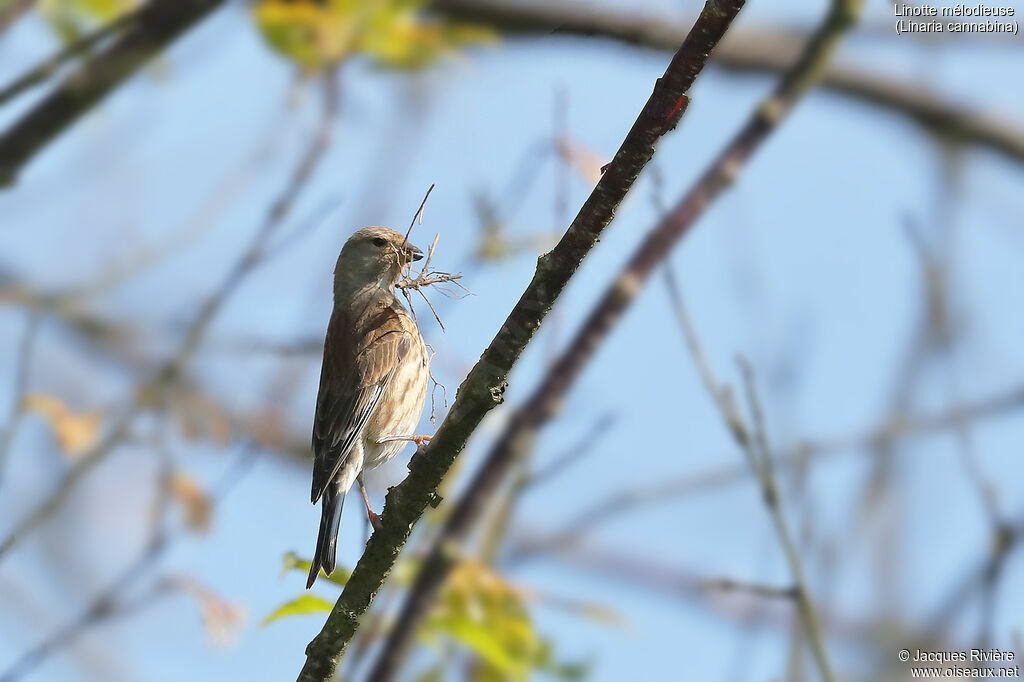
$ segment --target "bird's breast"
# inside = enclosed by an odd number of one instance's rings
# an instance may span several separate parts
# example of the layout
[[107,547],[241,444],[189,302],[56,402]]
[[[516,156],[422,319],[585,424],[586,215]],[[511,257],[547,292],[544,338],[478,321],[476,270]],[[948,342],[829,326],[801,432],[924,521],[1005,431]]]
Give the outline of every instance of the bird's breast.
[[429,377],[429,358],[426,347],[420,334],[414,327],[411,333],[414,339],[413,346],[399,364],[378,405],[363,431],[364,449],[364,468],[369,469],[380,465],[400,452],[409,443],[405,441],[378,443],[380,439],[392,436],[408,436],[414,434],[423,412]]

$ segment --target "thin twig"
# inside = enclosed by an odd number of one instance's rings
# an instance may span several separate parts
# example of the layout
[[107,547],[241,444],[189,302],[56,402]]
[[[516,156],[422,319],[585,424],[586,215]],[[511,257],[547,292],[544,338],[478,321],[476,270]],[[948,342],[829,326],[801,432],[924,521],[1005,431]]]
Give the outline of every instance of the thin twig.
[[0,186],[11,184],[20,170],[41,150],[163,49],[222,5],[226,0],[149,0],[130,16],[133,24],[104,49],[86,59],[49,93],[0,134]]
[[[911,437],[958,429],[957,425],[1001,416],[1024,408],[1024,387],[998,393],[975,402],[957,405],[934,413],[914,416],[894,416],[876,427],[845,436],[801,442],[776,458],[776,465],[785,470],[798,468],[845,453],[870,450],[905,437]],[[615,493],[594,503],[565,524],[563,528],[542,537],[532,537],[531,544],[518,546],[512,554],[519,560],[535,557],[542,551],[576,540],[606,520],[645,507],[699,493],[704,493],[748,480],[747,467],[729,464],[711,467],[702,471],[686,472],[641,483]]]
[[5,471],[10,452],[18,427],[25,412],[24,400],[29,382],[29,375],[32,358],[32,352],[36,340],[40,318],[40,313],[37,309],[33,308],[28,311],[28,315],[19,348],[14,358],[15,368],[13,373],[14,379],[11,392],[11,406],[6,426],[0,437],[0,488],[2,485]]
[[539,468],[530,473],[524,485],[523,491],[545,483],[570,467],[581,458],[592,452],[596,444],[616,425],[617,415],[611,411],[600,416],[576,443],[551,459],[547,465]]
[[[172,531],[165,528],[160,514],[149,539],[140,554],[102,590],[75,619],[52,633],[17,659],[0,677],[0,682],[14,682],[24,677],[48,658],[73,644],[84,631],[93,626],[120,616],[134,614],[141,608],[167,592],[165,583],[159,583],[139,598],[128,600],[123,595],[159,561],[173,543],[188,534],[185,526]],[[258,452],[249,444],[245,444],[237,459],[222,476],[211,491],[211,505],[218,505],[252,468]],[[157,494],[157,506],[166,507],[169,499],[161,471]]]
[[0,90],[0,107],[27,90],[45,81],[57,71],[65,62],[86,54],[94,47],[112,38],[119,33],[129,29],[136,21],[136,12],[129,12],[107,23],[67,45],[50,57],[44,60]]
[[413,228],[419,219],[420,224],[422,224],[422,217],[425,205],[429,197],[435,186],[433,182],[426,192],[424,197],[420,204],[411,221],[402,244],[403,246],[408,242],[408,238]]
[[30,9],[35,4],[36,0],[10,0],[0,11],[0,34],[13,24]]
[[[774,472],[771,451],[765,430],[763,412],[756,390],[751,369],[745,361],[740,361],[749,408],[753,417],[751,427],[747,424],[732,398],[732,394],[716,380],[704,355],[697,334],[682,305],[682,297],[677,289],[671,293],[691,353],[704,381],[705,387],[728,429],[744,454],[759,484],[765,506],[773,522],[778,539],[788,564],[794,585],[792,595],[800,611],[805,631],[822,678],[827,682],[835,680],[824,645],[822,631],[804,572],[803,563],[783,510]],[[665,279],[671,290],[675,288],[675,280],[669,276]]]
[[[423,289],[428,286],[446,283],[453,283],[468,295],[473,295],[460,281],[462,274],[453,274],[437,271],[430,271],[430,265],[441,233],[437,233],[429,249],[420,272],[415,278],[411,277],[411,264],[407,265],[409,274],[397,283],[396,287],[404,296],[414,317],[415,313],[409,291],[415,291],[424,299],[443,332],[446,330],[439,315]],[[422,211],[422,204],[419,210]]]
[[[894,77],[891,71],[843,62],[832,64],[821,74],[821,87],[833,93],[907,118],[927,131],[948,140],[986,148],[1019,163],[1024,161],[1024,129],[1019,125],[1020,115],[996,116],[982,107],[968,110],[960,102],[914,80]],[[607,40],[664,51],[675,50],[686,29],[685,25],[627,11],[604,11],[587,3],[551,2],[512,2],[508,0],[438,0],[432,4],[433,11],[452,17],[497,26],[509,39],[521,34],[532,40],[536,36],[570,35]],[[716,50],[711,63],[734,72],[772,75],[793,70],[801,47],[810,39],[806,34],[796,35],[789,27],[766,30],[741,29],[731,33]],[[957,33],[958,42],[969,34]],[[990,41],[994,33],[982,34]]]

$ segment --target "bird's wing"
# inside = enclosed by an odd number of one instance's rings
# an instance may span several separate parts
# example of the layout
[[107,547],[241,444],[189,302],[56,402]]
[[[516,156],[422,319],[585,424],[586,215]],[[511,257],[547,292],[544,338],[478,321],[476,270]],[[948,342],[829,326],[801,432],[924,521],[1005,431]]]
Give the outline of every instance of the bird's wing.
[[315,503],[343,464],[362,430],[372,414],[399,364],[412,344],[410,334],[405,330],[397,313],[389,307],[381,307],[364,313],[354,320],[351,315],[338,310],[332,316],[327,335],[312,437],[314,465],[311,499]]

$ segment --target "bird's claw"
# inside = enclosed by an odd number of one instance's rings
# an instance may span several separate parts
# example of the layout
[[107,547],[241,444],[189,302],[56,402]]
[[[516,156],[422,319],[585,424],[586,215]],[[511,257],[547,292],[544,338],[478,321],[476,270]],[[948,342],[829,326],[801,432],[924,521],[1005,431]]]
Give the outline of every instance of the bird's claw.
[[390,436],[380,439],[377,443],[382,443],[402,441],[410,441],[414,443],[418,446],[421,446],[431,441],[433,437],[432,435],[419,434],[408,435]]

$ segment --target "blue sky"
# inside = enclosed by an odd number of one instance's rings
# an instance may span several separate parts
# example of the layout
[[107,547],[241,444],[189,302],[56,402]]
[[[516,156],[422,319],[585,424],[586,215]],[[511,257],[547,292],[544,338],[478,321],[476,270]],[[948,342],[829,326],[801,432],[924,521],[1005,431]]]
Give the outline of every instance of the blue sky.
[[[947,224],[953,241],[951,283],[959,343],[951,353],[929,366],[911,398],[916,411],[937,410],[951,403],[951,386],[965,400],[1019,386],[1024,376],[1020,212],[1021,169],[991,154],[963,150],[959,195],[944,200],[940,150],[908,121],[830,94],[813,94],[803,103],[670,257],[711,364],[721,379],[736,382],[735,355],[749,357],[762,380],[770,435],[777,446],[864,431],[884,418],[906,345],[922,310],[919,264],[903,228],[910,218],[932,239]],[[288,230],[337,203],[328,221],[253,276],[220,315],[192,372],[228,405],[243,408],[278,399],[268,390],[278,361],[250,354],[228,361],[215,345],[243,337],[285,342],[322,335],[329,314],[331,269],[341,242],[363,223],[404,227],[429,183],[437,184],[414,242],[424,247],[439,230],[438,267],[464,270],[474,297],[441,302],[446,334],[421,310],[423,332],[437,349],[436,372],[452,393],[532,276],[534,255],[465,269],[476,235],[473,192],[502,193],[527,149],[551,136],[557,91],[565,90],[571,134],[606,159],[611,156],[663,68],[668,56],[585,40],[549,39],[479,48],[418,76],[382,73],[356,62],[345,67],[335,144],[292,214]],[[221,11],[41,155],[0,199],[2,263],[43,289],[76,284],[136,248],[194,228],[198,236],[164,263],[94,303],[98,312],[151,323],[145,357],[160,359],[207,292],[218,285],[286,178],[318,118],[318,92],[295,84],[291,66],[267,50],[241,7]],[[303,575],[278,576],[283,553],[311,549],[319,511],[307,503],[308,470],[265,456],[218,512],[210,534],[177,544],[165,560],[167,574],[187,572],[248,610],[250,621],[234,648],[218,649],[207,644],[192,601],[172,597],[124,620],[96,628],[33,675],[40,680],[107,679],[288,679],[301,666],[303,647],[323,622],[320,616],[289,619],[261,629],[254,623],[302,588]],[[807,560],[824,609],[857,621],[886,609],[921,624],[989,546],[988,524],[949,433],[904,441],[895,451],[895,490],[863,526],[857,520],[871,455],[853,450],[812,468],[800,504],[787,508],[793,527],[813,529]],[[571,471],[530,493],[516,516],[517,533],[542,534],[620,488],[742,461],[703,390],[673,318],[660,276],[653,279],[574,388],[559,419],[541,434],[536,455],[543,463],[573,444],[604,414],[614,413],[616,424]],[[716,611],[540,559],[515,567],[510,579],[567,597],[604,604],[623,616],[622,626],[597,624],[538,605],[539,629],[553,634],[564,657],[594,660],[594,679],[778,679],[785,674],[788,628],[744,630]],[[69,617],[133,558],[144,535],[154,458],[128,446],[102,464],[47,527],[0,566],[0,667]],[[756,491],[751,481],[622,514],[597,528],[585,541],[697,574],[786,585],[789,576]],[[861,38],[848,42],[840,55],[931,86],[956,101],[991,112],[1024,112],[1024,55],[1018,47],[921,46],[904,39]],[[637,186],[513,373],[506,399],[512,406],[533,388],[553,348],[559,349],[656,216],[649,172]],[[708,70],[699,80],[685,120],[657,151],[666,202],[680,196],[771,85],[768,79]],[[85,409],[107,405],[124,395],[130,377],[91,361],[45,325],[37,352],[33,386]],[[19,433],[0,500],[0,535],[54,485],[63,466],[40,422],[28,418]],[[1024,419],[1013,416],[981,422],[972,432],[981,470],[994,482],[1005,515],[1020,518]],[[548,160],[509,225],[517,235],[564,228],[555,222],[556,165]],[[55,46],[45,27],[29,19],[0,39],[0,80],[6,80]],[[1009,647],[1024,605],[1019,556],[1008,563],[994,627],[995,644]],[[182,467],[210,483],[230,465],[230,452],[178,442],[173,452]],[[737,26],[752,28],[773,19],[808,26],[822,9],[817,3],[790,2],[783,6],[751,4]],[[293,433],[305,434],[315,399],[318,361],[308,361],[287,410]],[[858,680],[877,661],[837,638],[828,642],[842,676]],[[352,565],[362,547],[363,523],[354,502],[343,520],[340,563]],[[0,357],[13,358],[24,314],[0,308]],[[470,466],[478,461],[503,416],[496,411],[465,453]],[[404,457],[369,477],[375,499],[404,473]],[[954,621],[953,634],[967,647],[976,639],[976,614],[968,607]],[[578,209],[590,187],[573,175],[569,206]],[[877,564],[881,537],[892,537],[890,569]],[[879,644],[872,655],[887,663],[901,642]],[[874,576],[886,569],[894,588],[883,594]],[[885,25],[885,8],[872,5],[868,16]],[[822,569],[821,555],[831,546],[835,568]],[[650,10],[672,12],[678,5],[664,1]],[[212,192],[224,201],[201,208]],[[0,126],[18,111],[0,111]]]

